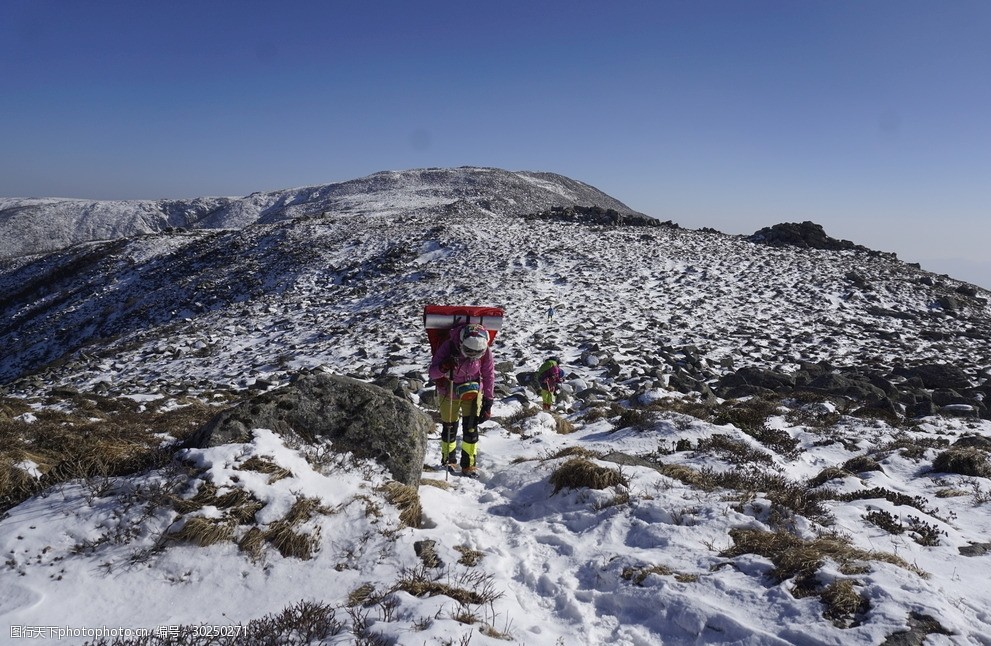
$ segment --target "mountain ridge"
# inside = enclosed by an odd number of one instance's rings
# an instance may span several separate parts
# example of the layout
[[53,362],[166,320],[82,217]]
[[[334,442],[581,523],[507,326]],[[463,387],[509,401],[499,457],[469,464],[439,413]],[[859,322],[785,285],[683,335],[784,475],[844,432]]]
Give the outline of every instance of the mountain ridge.
[[[599,206],[627,214],[639,214],[620,202],[589,185],[554,173],[523,171],[510,172],[492,168],[461,167],[452,169],[415,169],[403,171],[383,171],[361,178],[336,183],[252,193],[244,197],[200,197],[187,200],[92,200],[65,198],[0,198],[0,258],[36,254],[60,249],[77,243],[121,238],[179,228],[207,229],[240,228],[253,223],[271,223],[284,219],[315,216],[328,211],[373,214],[372,210],[362,211],[367,203],[354,198],[374,193],[382,199],[368,209],[377,208],[377,214],[386,215],[410,209],[437,206],[439,200],[459,200],[469,203],[477,198],[505,213],[540,210],[552,206]],[[513,193],[520,202],[499,203],[499,193]]]

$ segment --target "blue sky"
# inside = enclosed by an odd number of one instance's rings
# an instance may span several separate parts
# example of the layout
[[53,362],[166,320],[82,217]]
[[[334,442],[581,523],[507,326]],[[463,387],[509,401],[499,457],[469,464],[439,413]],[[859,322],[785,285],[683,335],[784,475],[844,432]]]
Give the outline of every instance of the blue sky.
[[382,170],[469,165],[556,172],[589,183],[644,213],[685,225],[745,234],[779,222],[813,220],[830,233],[991,288],[991,3],[986,0],[758,1],[431,1],[108,1],[3,0],[0,8],[0,196],[147,199],[229,195],[343,181]]

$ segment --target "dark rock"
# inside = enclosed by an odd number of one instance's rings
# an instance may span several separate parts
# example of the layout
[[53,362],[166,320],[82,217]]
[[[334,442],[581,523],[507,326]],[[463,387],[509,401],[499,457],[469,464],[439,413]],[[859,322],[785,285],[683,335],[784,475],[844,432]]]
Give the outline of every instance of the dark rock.
[[983,556],[991,553],[991,543],[972,543],[966,546],[960,546],[958,549],[961,555],[970,557],[977,556]]
[[930,400],[923,400],[913,405],[906,410],[906,416],[913,419],[937,415],[940,409]]
[[721,378],[717,384],[720,389],[744,386],[752,386],[771,391],[790,390],[794,388],[796,381],[793,375],[772,370],[752,367],[744,367]]
[[925,364],[920,366],[896,368],[894,372],[896,375],[903,376],[909,379],[918,379],[923,387],[931,389],[967,389],[972,385],[970,377],[962,370],[956,366],[945,364]]
[[961,302],[955,297],[950,295],[946,295],[936,299],[936,305],[945,311],[951,313],[959,311],[961,308]]
[[836,395],[858,400],[886,398],[887,393],[866,381],[839,374],[829,373],[813,380],[807,386],[808,390],[825,394]]
[[418,541],[414,542],[414,552],[421,560],[426,568],[442,568],[444,563],[437,553],[436,541],[427,539],[427,540]]
[[940,406],[945,406],[953,404],[969,403],[959,393],[952,389],[946,388],[940,388],[938,389],[934,389],[931,396],[934,403]]
[[940,407],[939,411],[941,415],[947,416],[969,418],[975,418],[980,416],[980,410],[971,404],[951,404]]
[[261,394],[218,414],[186,442],[187,447],[200,448],[251,441],[252,429],[265,428],[281,433],[293,433],[309,441],[325,438],[330,440],[335,451],[353,453],[356,457],[379,459],[396,481],[418,487],[426,450],[427,435],[433,428],[433,422],[427,414],[410,403],[377,386],[351,378],[323,373],[302,373],[286,386]]
[[869,249],[846,240],[838,240],[828,236],[821,225],[808,221],[800,223],[781,223],[759,230],[748,238],[751,242],[776,246],[791,246],[827,250],[855,250],[870,251]]
[[926,642],[929,634],[953,635],[953,633],[944,628],[934,617],[912,611],[908,619],[909,630],[894,633],[885,639],[880,646],[923,646]]

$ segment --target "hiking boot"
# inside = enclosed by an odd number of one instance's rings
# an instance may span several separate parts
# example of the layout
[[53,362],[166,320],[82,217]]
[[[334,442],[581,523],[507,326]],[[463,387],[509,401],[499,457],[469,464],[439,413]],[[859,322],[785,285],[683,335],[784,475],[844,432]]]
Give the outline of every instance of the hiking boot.
[[479,474],[478,470],[476,466],[468,466],[466,467],[462,467],[461,471],[461,475],[472,478],[478,478]]

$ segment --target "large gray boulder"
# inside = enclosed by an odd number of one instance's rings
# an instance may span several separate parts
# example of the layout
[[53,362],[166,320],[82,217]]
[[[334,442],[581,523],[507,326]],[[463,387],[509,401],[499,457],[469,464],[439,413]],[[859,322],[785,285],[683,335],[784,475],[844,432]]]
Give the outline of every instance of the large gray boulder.
[[305,440],[330,439],[335,451],[353,453],[356,457],[378,459],[396,481],[417,487],[422,473],[428,433],[434,427],[431,418],[420,409],[380,387],[347,377],[318,372],[299,374],[286,386],[256,396],[218,414],[186,442],[186,447],[199,448],[251,441],[254,428],[265,428],[281,433],[294,433]]

